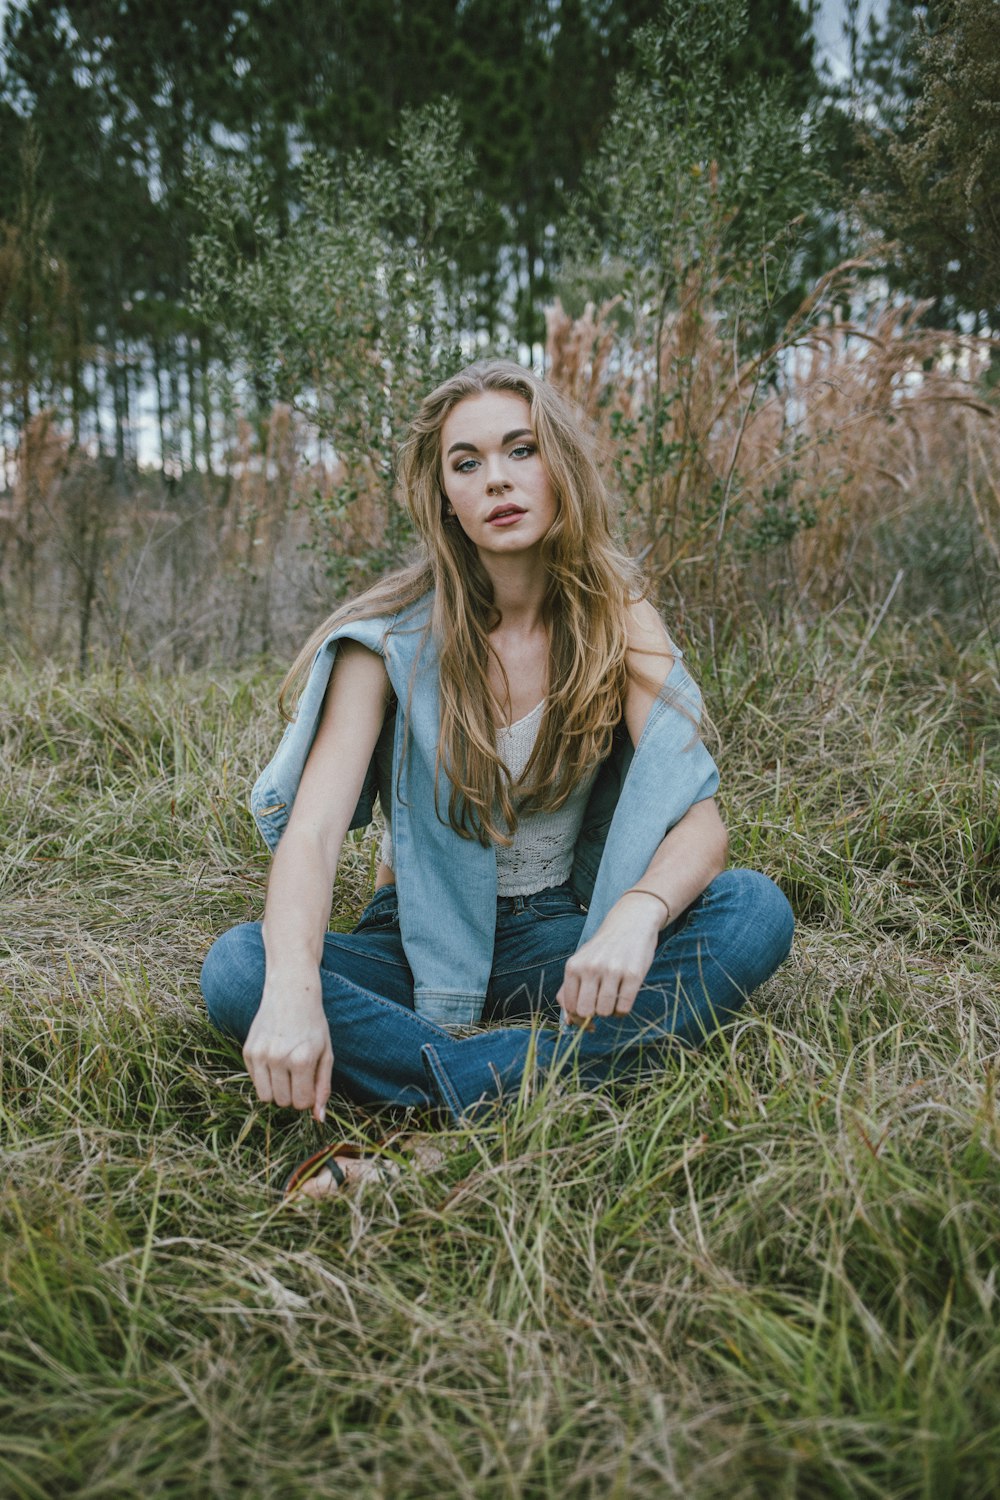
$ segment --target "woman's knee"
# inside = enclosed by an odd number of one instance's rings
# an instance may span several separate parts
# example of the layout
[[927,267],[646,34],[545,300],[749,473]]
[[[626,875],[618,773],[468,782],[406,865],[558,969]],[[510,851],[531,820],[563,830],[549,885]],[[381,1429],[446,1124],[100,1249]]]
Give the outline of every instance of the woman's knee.
[[724,870],[711,883],[693,909],[697,914],[697,930],[708,946],[708,951],[733,988],[745,998],[766,981],[789,955],[795,923],[787,898],[771,878],[754,870]]
[[787,898],[774,881],[759,872],[746,869],[729,869],[716,878],[709,888],[713,906],[724,912],[723,930],[741,951],[744,959],[759,975],[754,981],[755,985],[762,982],[783,962],[790,952],[795,924],[792,910]]
[[210,1019],[217,1028],[240,1041],[244,1040],[260,1003],[264,985],[265,961],[260,923],[244,923],[226,931],[214,942],[204,960],[201,972],[201,987]]

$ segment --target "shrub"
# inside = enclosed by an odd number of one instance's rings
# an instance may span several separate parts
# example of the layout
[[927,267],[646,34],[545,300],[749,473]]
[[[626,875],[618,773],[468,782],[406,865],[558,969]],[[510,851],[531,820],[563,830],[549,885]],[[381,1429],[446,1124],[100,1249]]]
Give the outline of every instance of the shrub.
[[395,156],[379,161],[356,152],[340,163],[313,153],[299,167],[301,209],[287,233],[282,234],[251,171],[233,174],[196,162],[191,178],[207,224],[194,253],[198,311],[222,324],[233,363],[251,380],[258,398],[286,400],[335,451],[337,466],[333,491],[312,496],[313,509],[325,529],[337,528],[355,506],[373,508],[372,545],[360,555],[335,550],[330,563],[342,583],[354,583],[398,560],[408,541],[407,519],[395,493],[394,455],[404,426],[422,394],[465,361],[460,345],[468,311],[454,259],[455,249],[475,227],[477,199],[471,157],[462,147],[458,111],[446,100],[417,111],[403,111]]

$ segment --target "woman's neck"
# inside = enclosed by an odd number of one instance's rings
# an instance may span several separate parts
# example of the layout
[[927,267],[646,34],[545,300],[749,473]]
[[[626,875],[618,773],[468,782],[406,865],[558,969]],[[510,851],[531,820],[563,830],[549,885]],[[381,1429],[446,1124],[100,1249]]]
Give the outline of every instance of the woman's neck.
[[544,629],[544,605],[547,588],[547,579],[544,567],[539,563],[520,558],[501,559],[491,558],[483,563],[493,586],[494,604],[500,616],[497,631],[518,635],[531,635]]
[[482,560],[493,586],[494,604],[500,617],[489,638],[490,654],[487,671],[500,723],[515,723],[532,711],[548,691],[549,665],[549,634],[545,616],[546,576],[544,568],[525,557],[491,558]]

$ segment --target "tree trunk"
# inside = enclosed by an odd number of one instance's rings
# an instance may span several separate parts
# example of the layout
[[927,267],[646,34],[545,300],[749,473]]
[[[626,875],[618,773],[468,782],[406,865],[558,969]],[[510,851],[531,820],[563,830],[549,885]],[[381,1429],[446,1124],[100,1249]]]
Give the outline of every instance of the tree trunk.
[[206,474],[210,479],[214,474],[212,449],[213,437],[213,417],[210,372],[210,361],[209,340],[207,331],[203,331],[199,340],[200,358],[201,392],[204,430],[203,437],[203,450]]
[[159,463],[161,472],[164,468],[167,455],[167,444],[165,414],[163,394],[163,375],[160,342],[155,338],[151,341],[152,373],[156,395],[156,406],[159,449]]
[[191,336],[189,334],[185,336],[185,359],[187,383],[187,420],[190,454],[190,465],[192,469],[197,469],[198,448],[197,413],[198,408],[196,370],[196,363]]

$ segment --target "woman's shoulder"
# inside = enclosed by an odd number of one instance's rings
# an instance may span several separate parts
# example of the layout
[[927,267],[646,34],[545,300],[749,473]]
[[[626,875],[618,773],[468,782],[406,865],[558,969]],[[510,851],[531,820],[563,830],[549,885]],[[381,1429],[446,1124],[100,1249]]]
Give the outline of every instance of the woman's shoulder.
[[433,605],[433,591],[413,601],[409,601],[397,608],[366,608],[361,600],[356,613],[348,606],[341,619],[333,621],[323,642],[322,647],[347,639],[354,640],[381,654],[389,638],[422,629],[430,621]]
[[649,599],[643,598],[635,601],[628,606],[626,613],[626,635],[628,651],[645,655],[653,654],[661,658],[672,658],[682,654],[673,642],[661,616]]
[[624,705],[625,719],[633,745],[638,746],[639,740],[655,706],[666,701],[668,680],[672,680],[677,660],[680,655],[655,607],[646,598],[629,605],[626,622],[627,638],[627,664],[628,674]]

